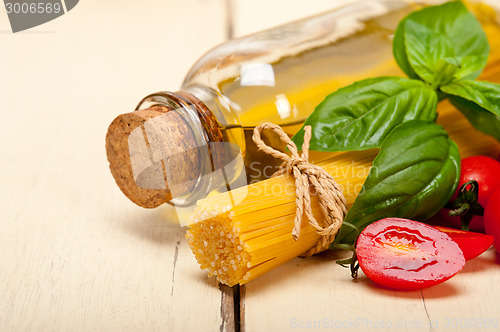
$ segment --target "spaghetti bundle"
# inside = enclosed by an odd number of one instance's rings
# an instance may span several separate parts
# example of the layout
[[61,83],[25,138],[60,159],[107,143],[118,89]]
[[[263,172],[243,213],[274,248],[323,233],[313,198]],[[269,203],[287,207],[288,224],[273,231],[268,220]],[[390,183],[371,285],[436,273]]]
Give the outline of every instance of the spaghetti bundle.
[[[237,283],[243,284],[255,278],[293,258],[304,254],[316,244],[320,237],[305,219],[301,222],[300,237],[295,241],[292,236],[296,209],[296,196],[293,176],[282,175],[200,201],[194,223],[188,231],[186,236],[198,262],[202,269],[207,269],[210,275],[216,276],[219,281],[231,286]],[[348,207],[352,204],[370,169],[371,162],[376,154],[372,151],[356,153],[356,164],[352,163],[353,157],[352,153],[342,153],[320,164],[328,172],[333,175],[338,171],[342,171],[352,173],[344,177],[337,177],[337,183],[344,188],[350,187],[352,192],[348,197],[345,192]],[[311,210],[316,219],[322,218],[321,209],[316,196],[311,195]],[[359,174],[352,171],[359,168]],[[233,205],[235,201],[240,203]]]

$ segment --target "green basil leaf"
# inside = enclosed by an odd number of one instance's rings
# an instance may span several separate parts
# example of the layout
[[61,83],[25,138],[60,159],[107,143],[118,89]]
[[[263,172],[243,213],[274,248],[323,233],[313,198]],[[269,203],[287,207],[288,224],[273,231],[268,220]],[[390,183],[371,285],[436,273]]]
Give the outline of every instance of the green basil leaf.
[[[454,80],[467,79],[476,79],[480,75],[486,64],[488,59],[487,55],[480,56],[476,55],[472,55],[470,56],[457,56],[453,58],[453,61],[457,63],[456,66],[460,67],[454,75]],[[444,59],[449,61],[452,59]]]
[[407,19],[408,21],[408,16],[402,20],[398,25],[395,31],[393,42],[393,54],[396,61],[399,66],[403,71],[403,72],[407,74],[409,78],[416,79],[420,79],[420,78],[413,69],[408,60],[408,56],[406,51],[405,40],[405,26]]
[[478,105],[482,108],[490,112],[500,116],[500,84],[481,81],[469,80],[460,80],[451,83],[440,88],[440,90],[450,95],[456,96],[470,101]]
[[[458,68],[453,75],[453,79],[469,78],[476,79],[486,64],[489,51],[489,45],[485,34],[478,21],[466,8],[461,1],[452,1],[439,6],[428,7],[412,13],[400,22],[396,30],[393,45],[393,52],[398,64],[409,77],[414,78],[418,77],[437,87],[441,82],[437,81],[434,73],[439,61],[443,59]],[[447,74],[445,81],[450,79]]]
[[[310,143],[310,149],[320,151],[344,151],[363,150],[380,147],[382,142],[392,129],[403,122],[415,119],[435,121],[437,102],[437,95],[435,91],[420,81],[396,77],[381,77],[360,81],[340,89],[326,97],[324,101],[318,105],[314,111],[306,120],[304,126],[312,125],[312,137]],[[302,145],[304,133],[303,128],[292,138],[298,147]]]
[[440,90],[448,95],[448,97],[452,104],[463,113],[472,125],[478,130],[495,138],[500,141],[500,85],[493,83],[481,81],[467,80],[460,80],[441,87]]
[[434,86],[436,87],[447,84],[454,79],[455,75],[459,69],[459,64],[456,63],[455,59],[451,58],[445,58],[437,60],[436,64],[433,77],[434,81]]
[[486,134],[491,136],[500,141],[500,116],[494,114],[475,103],[466,99],[455,96],[449,96],[449,100],[455,107],[461,111],[461,112],[476,129]]
[[346,224],[342,226],[334,243],[353,244],[357,233],[348,224],[355,225],[360,231],[369,224],[377,220],[388,217],[399,217],[417,220],[424,220],[433,215],[449,201],[458,183],[460,171],[460,156],[456,144],[449,139],[448,135],[441,126],[434,123],[417,120],[413,120],[402,124],[393,130],[384,141],[367,178],[360,194],[348,212],[345,219]]
[[[440,86],[440,81],[444,81],[445,84],[452,80],[453,76],[459,67],[443,60],[454,56],[454,51],[450,40],[444,36],[419,23],[412,20],[407,20],[405,24],[405,45],[407,50],[408,60],[411,66],[421,79],[436,86]],[[444,76],[439,80],[435,76]]]

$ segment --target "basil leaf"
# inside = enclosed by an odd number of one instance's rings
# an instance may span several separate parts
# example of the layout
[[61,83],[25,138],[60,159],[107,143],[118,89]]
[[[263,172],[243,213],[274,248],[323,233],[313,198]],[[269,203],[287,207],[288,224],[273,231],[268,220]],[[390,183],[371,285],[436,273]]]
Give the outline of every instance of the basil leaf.
[[[414,78],[418,77],[435,86],[446,83],[452,73],[454,79],[469,78],[476,79],[486,64],[489,51],[487,38],[478,21],[466,8],[461,1],[452,1],[439,6],[428,7],[418,11],[414,12],[401,21],[396,30],[393,45],[393,52],[398,64],[409,77]],[[456,66],[456,71],[447,73],[444,82],[436,79],[434,71],[439,65],[440,59]]]
[[[326,97],[324,101],[318,105],[314,111],[307,119],[303,125],[312,125],[312,137],[310,143],[310,149],[320,151],[341,151],[364,150],[378,147],[393,128],[403,122],[415,119],[434,121],[436,115],[437,95],[435,91],[420,81],[396,77],[380,77],[361,81],[340,89]],[[302,145],[304,133],[303,128],[292,138],[298,147]]]
[[[405,27],[405,45],[407,50],[408,60],[411,66],[421,79],[436,86],[440,86],[440,81],[444,81],[445,84],[452,80],[453,76],[459,67],[443,60],[454,56],[454,51],[450,40],[446,38],[442,35],[433,31],[429,28],[421,24],[407,19]],[[439,80],[435,76],[444,76]]]
[[460,68],[454,75],[455,80],[466,79],[476,79],[480,75],[486,64],[488,59],[487,55],[480,56],[476,55],[470,56],[456,56],[453,60],[459,63],[456,65]]
[[377,220],[388,217],[399,217],[420,220],[424,220],[434,214],[449,201],[458,183],[460,171],[460,156],[456,144],[448,138],[447,134],[442,127],[434,123],[417,120],[413,120],[402,124],[393,130],[384,141],[364,184],[363,189],[346,216],[345,221],[336,238],[334,243],[354,244],[356,233],[348,224],[355,225],[360,231],[369,224]]
[[476,129],[486,134],[491,136],[500,141],[500,118],[497,114],[492,113],[473,102],[466,99],[454,96],[450,96],[449,99],[454,106],[461,111],[461,112]]
[[436,66],[435,66],[433,78],[435,87],[441,86],[446,84],[453,80],[454,77],[459,68],[459,64],[456,63],[455,59],[451,58],[443,58],[445,59],[440,59],[436,62]]
[[500,84],[497,84],[488,82],[471,80],[460,80],[441,87],[441,91],[445,92],[445,93],[463,98],[472,102],[478,105],[486,110],[500,116]]
[[500,141],[500,85],[493,83],[480,81],[466,80],[460,80],[441,87],[440,90],[446,93],[452,104],[463,113],[472,125],[478,130],[495,138]]
[[403,72],[407,74],[409,78],[416,79],[421,79],[415,72],[409,62],[405,44],[405,23],[408,19],[409,15],[407,17],[400,21],[395,31],[393,42],[393,55],[396,61],[399,66],[403,71]]

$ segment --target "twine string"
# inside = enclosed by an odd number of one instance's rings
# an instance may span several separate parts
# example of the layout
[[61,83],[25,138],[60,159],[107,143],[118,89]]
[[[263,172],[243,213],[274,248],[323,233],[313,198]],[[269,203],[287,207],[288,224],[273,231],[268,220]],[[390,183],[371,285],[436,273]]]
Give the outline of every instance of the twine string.
[[[296,213],[292,235],[296,241],[300,236],[302,217],[305,213],[310,225],[320,237],[318,241],[304,256],[310,256],[328,249],[339,229],[347,212],[346,201],[341,189],[332,176],[321,167],[308,162],[309,153],[309,144],[311,137],[311,126],[305,126],[304,142],[302,146],[302,152],[300,156],[295,144],[279,126],[271,123],[264,123],[255,128],[252,139],[260,150],[274,157],[283,160],[279,170],[273,176],[285,174],[290,174],[295,178],[296,196]],[[261,132],[267,129],[272,130],[287,146],[292,156],[290,156],[267,145],[261,138]],[[312,212],[311,203],[311,193],[313,189],[317,196],[323,216],[323,221],[319,224]]]

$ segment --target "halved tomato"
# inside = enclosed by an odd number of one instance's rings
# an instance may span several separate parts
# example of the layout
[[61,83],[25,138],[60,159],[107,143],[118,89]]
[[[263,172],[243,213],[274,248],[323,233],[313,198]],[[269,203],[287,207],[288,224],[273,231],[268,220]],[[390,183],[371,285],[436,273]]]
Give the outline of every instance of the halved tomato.
[[400,218],[385,218],[371,224],[364,229],[359,235],[356,246],[356,252],[359,265],[366,276],[379,285],[392,289],[403,290],[415,290],[435,285],[449,279],[461,270],[465,263],[463,252],[455,241],[445,233],[431,226],[412,220]]
[[465,260],[469,260],[474,258],[478,256],[487,250],[492,245],[494,240],[493,236],[475,232],[465,231],[460,230],[451,228],[438,226],[433,226],[443,232],[447,234],[456,242],[463,252]]

